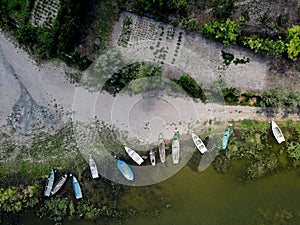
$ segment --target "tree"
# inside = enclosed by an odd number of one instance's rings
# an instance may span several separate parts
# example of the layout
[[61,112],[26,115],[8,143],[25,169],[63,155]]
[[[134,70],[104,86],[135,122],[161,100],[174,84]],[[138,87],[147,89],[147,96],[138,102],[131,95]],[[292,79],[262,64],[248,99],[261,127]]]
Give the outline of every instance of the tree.
[[286,43],[288,55],[289,58],[293,60],[296,60],[300,52],[300,26],[293,26],[287,30],[288,32],[287,38],[286,39]]

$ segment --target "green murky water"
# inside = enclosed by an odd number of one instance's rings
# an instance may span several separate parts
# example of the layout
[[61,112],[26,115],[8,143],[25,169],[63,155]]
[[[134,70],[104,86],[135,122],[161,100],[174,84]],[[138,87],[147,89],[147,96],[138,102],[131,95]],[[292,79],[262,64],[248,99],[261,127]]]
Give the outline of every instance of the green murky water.
[[[300,213],[300,175],[296,172],[281,172],[256,181],[251,183],[246,184],[238,179],[242,176],[239,164],[235,163],[227,174],[222,174],[215,172],[211,166],[203,172],[199,172],[188,166],[185,167],[173,177],[159,184],[145,187],[131,187],[128,193],[126,193],[120,201],[123,208],[132,209],[128,220],[121,222],[125,225],[139,224],[144,225],[180,225],[184,224],[191,225],[222,225],[259,224],[260,214],[269,211],[270,215],[283,209],[287,209],[295,215]],[[45,221],[33,220],[30,216],[24,217],[24,224],[49,224]],[[81,221],[63,223],[67,225],[90,225],[95,223],[83,220]],[[288,224],[300,224],[299,216],[294,217]],[[117,221],[99,221],[95,224],[118,224]],[[274,223],[263,223],[266,224],[276,224]]]

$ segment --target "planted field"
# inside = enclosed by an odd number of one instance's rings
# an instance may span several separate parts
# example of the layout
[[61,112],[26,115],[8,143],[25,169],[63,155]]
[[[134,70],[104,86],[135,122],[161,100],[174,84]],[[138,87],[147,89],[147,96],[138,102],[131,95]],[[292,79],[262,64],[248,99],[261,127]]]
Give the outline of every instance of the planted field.
[[56,19],[61,2],[60,0],[48,0],[50,1],[44,0],[37,0],[34,7],[31,20],[31,24],[34,26],[49,27],[50,29],[53,25],[55,19]]

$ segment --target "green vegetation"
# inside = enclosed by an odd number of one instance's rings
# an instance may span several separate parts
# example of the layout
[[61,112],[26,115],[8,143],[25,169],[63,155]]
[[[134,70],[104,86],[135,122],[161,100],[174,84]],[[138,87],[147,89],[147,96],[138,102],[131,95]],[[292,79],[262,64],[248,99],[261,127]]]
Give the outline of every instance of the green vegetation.
[[207,23],[201,27],[201,30],[206,37],[217,40],[221,42],[226,46],[234,44],[241,44],[257,52],[267,55],[273,56],[279,58],[283,57],[287,55],[289,59],[296,60],[300,52],[300,26],[293,26],[287,30],[288,34],[284,40],[280,35],[277,39],[265,38],[260,37],[257,35],[253,35],[249,37],[242,35],[241,29],[241,25],[246,21],[244,17],[240,17],[240,19],[235,22],[228,18],[225,22],[221,22],[217,21]]
[[161,82],[162,74],[162,69],[160,66],[154,65],[147,63],[134,63],[120,69],[118,72],[113,74],[106,82],[103,87],[103,91],[104,90],[112,94],[116,94],[128,85],[131,90],[135,93],[143,92],[148,90],[149,91],[155,88],[160,86]]
[[213,164],[216,170],[223,173],[227,172],[230,169],[231,161],[236,160],[243,162],[243,179],[246,181],[251,181],[276,172],[277,171],[283,169],[287,169],[291,167],[298,167],[300,162],[299,151],[299,145],[297,144],[300,137],[296,131],[296,127],[292,126],[287,127],[279,124],[286,138],[286,143],[278,144],[273,136],[269,123],[265,122],[260,122],[252,120],[243,120],[238,122],[234,122],[233,129],[228,146],[226,151],[222,151],[220,155],[218,155]]
[[220,41],[226,46],[228,46],[232,44],[236,44],[240,35],[241,35],[241,30],[240,25],[246,20],[242,17],[236,22],[228,18],[225,22],[213,21],[215,22],[210,22],[206,24],[201,27],[201,30],[206,37],[215,39]]
[[287,30],[288,34],[286,39],[286,43],[287,49],[288,57],[293,60],[296,60],[300,52],[300,26],[293,26]]
[[182,87],[185,92],[191,97],[193,98],[197,98],[204,102],[206,101],[206,97],[202,89],[201,85],[200,85],[191,77],[187,75],[183,76],[181,76],[179,80],[174,80],[175,83]]

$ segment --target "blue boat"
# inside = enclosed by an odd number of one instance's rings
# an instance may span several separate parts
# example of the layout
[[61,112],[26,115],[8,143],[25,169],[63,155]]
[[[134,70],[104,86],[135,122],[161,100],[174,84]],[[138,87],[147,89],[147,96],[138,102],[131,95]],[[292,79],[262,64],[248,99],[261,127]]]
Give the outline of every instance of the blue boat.
[[130,168],[124,161],[120,160],[118,160],[118,168],[126,179],[132,181],[133,181],[134,177],[133,171]]
[[232,125],[230,124],[226,129],[223,136],[222,143],[222,148],[224,151],[227,147],[229,139],[231,127]]
[[44,195],[44,196],[48,197],[50,196],[54,181],[54,171],[55,170],[51,169],[49,174],[48,177],[45,188]]
[[72,182],[73,186],[76,199],[78,199],[82,198],[82,194],[80,186],[78,181],[74,175],[70,174],[71,177],[72,175]]
[[178,134],[176,132],[173,137],[172,148],[172,160],[174,165],[179,163],[180,151],[180,147]]

